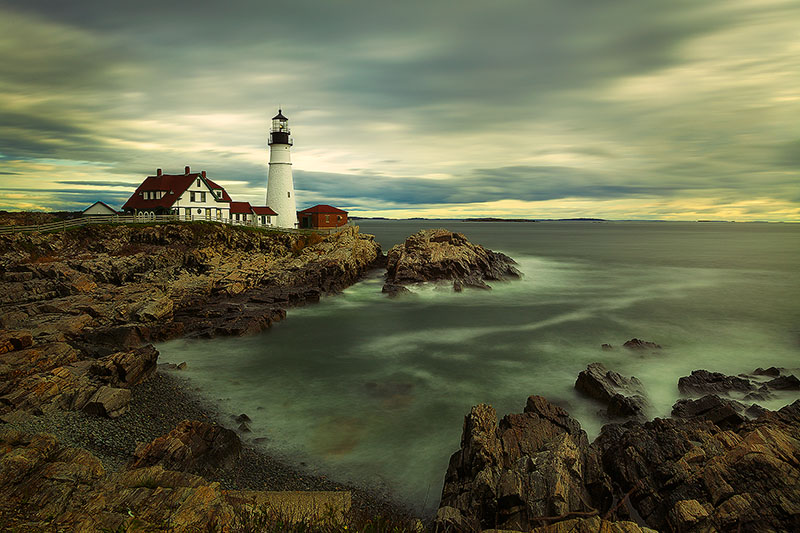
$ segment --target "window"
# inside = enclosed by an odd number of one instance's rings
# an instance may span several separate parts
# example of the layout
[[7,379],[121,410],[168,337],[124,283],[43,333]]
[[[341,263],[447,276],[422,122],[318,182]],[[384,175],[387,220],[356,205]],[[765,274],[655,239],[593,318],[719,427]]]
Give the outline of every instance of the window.
[[206,194],[205,192],[201,192],[200,195],[200,202],[206,202]]
[[191,192],[190,195],[190,202],[195,202],[196,200],[195,192]]
[[291,192],[287,192],[287,197],[291,198]]
[[341,221],[342,220],[342,216],[340,215],[337,216],[337,221]]
[[330,222],[330,217],[329,215],[325,215],[325,222],[328,223]]
[[271,216],[267,216],[266,218],[266,222],[269,223],[271,223]]
[[197,209],[197,214],[202,214],[202,209]]
[[264,224],[265,222],[265,216],[261,216],[261,223]]
[[201,181],[198,177],[196,184],[197,187],[199,188],[201,185]]

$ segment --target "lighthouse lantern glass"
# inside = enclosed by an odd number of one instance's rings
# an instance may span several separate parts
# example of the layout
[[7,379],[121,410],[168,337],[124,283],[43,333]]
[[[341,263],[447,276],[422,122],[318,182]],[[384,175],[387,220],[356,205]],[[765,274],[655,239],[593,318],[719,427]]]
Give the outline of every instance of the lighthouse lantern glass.
[[289,120],[274,119],[272,121],[272,132],[289,132],[288,121]]

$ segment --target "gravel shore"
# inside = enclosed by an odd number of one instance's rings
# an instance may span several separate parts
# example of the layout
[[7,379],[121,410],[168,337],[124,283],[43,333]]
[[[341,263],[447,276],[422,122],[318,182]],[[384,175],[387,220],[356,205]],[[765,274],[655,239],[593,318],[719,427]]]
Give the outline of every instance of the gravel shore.
[[[170,370],[161,364],[159,370],[151,379],[133,388],[129,412],[116,419],[110,419],[87,414],[81,411],[53,411],[5,424],[4,428],[30,433],[51,433],[65,444],[87,449],[100,459],[107,471],[116,471],[125,467],[132,457],[138,443],[148,443],[172,430],[177,424],[186,419],[200,420],[236,429],[236,423],[226,421],[211,402],[201,397],[176,370]],[[224,489],[279,490],[348,490],[352,492],[354,509],[374,515],[410,518],[412,513],[385,494],[377,494],[369,489],[350,486],[302,470],[272,457],[243,439],[243,447],[240,459],[233,467],[216,471],[205,479],[219,482]]]

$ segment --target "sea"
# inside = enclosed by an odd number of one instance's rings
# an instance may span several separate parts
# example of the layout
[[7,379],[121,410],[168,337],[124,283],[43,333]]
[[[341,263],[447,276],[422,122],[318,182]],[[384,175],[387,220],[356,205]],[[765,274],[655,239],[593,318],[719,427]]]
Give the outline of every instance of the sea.
[[[385,251],[420,229],[442,227],[465,234],[473,242],[512,257],[525,276],[519,281],[491,282],[492,291],[470,290],[455,294],[449,286],[431,284],[413,287],[413,294],[391,300],[381,292],[384,272],[376,271],[342,293],[325,297],[317,304],[289,310],[287,318],[261,334],[248,337],[169,341],[158,346],[161,362],[188,364],[180,375],[230,417],[244,412],[252,419],[249,437],[267,452],[314,473],[384,493],[422,514],[437,508],[449,458],[459,447],[464,417],[475,404],[490,403],[500,415],[522,411],[528,395],[541,395],[570,411],[593,440],[607,421],[601,416],[602,406],[574,392],[576,375],[593,361],[643,382],[652,405],[648,416],[667,417],[679,396],[677,381],[697,368],[737,375],[770,366],[800,368],[800,224],[561,221],[557,222],[496,222],[359,220],[360,232],[373,234]],[[621,348],[632,337],[660,344],[661,350],[639,352]],[[761,404],[774,410],[798,398],[797,392],[787,392]],[[612,344],[614,350],[601,350],[602,343]]]

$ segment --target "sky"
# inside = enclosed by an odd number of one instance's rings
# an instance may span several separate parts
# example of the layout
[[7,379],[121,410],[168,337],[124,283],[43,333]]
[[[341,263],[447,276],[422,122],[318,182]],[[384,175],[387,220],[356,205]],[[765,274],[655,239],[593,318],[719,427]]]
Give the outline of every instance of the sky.
[[204,170],[235,199],[263,206],[268,172],[267,134],[271,117],[282,107],[295,140],[292,155],[298,209],[325,202],[362,216],[454,218],[484,216],[523,218],[595,217],[612,219],[800,221],[800,3],[796,0],[580,0],[325,1],[91,0],[0,0],[0,210],[81,210],[98,199],[119,208],[143,179],[162,167],[167,174]]

